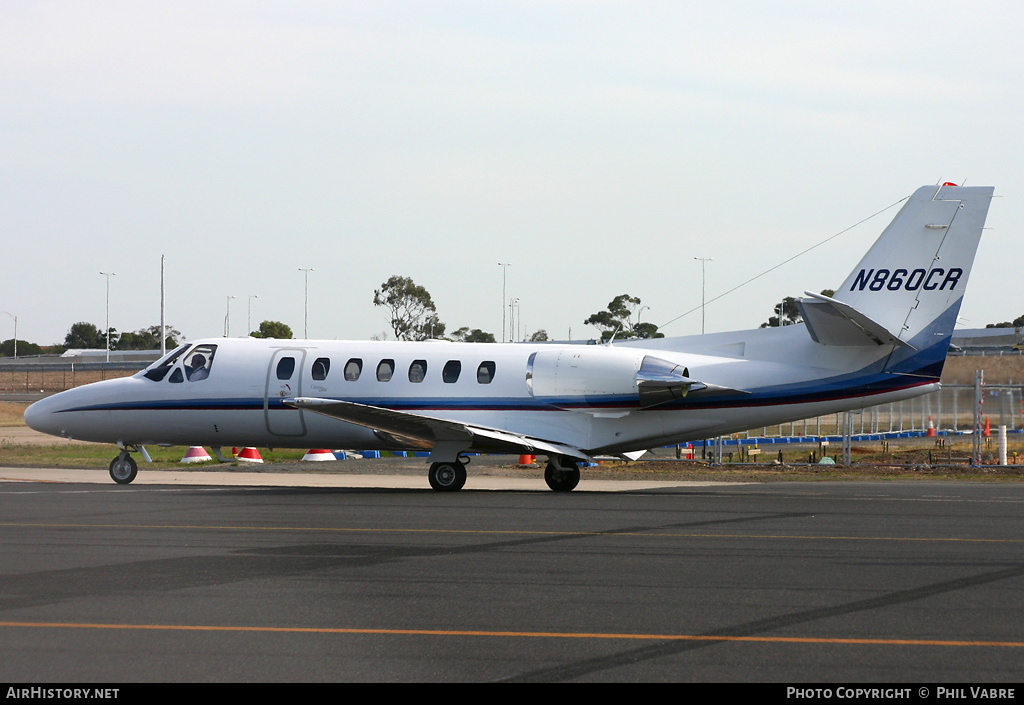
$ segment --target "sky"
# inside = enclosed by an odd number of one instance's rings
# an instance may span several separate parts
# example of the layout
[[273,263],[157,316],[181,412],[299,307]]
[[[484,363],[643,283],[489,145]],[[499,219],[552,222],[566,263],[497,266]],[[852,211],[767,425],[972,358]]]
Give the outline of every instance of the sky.
[[[466,325],[502,336],[510,299],[516,299],[516,335],[543,329],[554,339],[595,337],[584,320],[623,293],[642,299],[641,318],[672,336],[758,327],[782,298],[838,286],[896,212],[895,205],[921,185],[945,182],[997,188],[961,315],[962,327],[979,327],[1024,315],[1021,237],[1024,230],[1024,62],[1020,39],[1024,8],[1020,2],[706,2],[622,0],[468,1],[222,1],[6,0],[0,4],[0,238],[0,339],[17,338],[44,345],[62,342],[73,322],[106,323],[120,331],[159,325],[161,257],[165,261],[166,321],[189,339],[245,334],[264,320],[284,321],[300,337],[335,339],[391,338],[387,311],[372,304],[374,291],[392,275],[410,277],[429,291],[449,332]],[[782,266],[777,265],[841,232],[837,237]]]

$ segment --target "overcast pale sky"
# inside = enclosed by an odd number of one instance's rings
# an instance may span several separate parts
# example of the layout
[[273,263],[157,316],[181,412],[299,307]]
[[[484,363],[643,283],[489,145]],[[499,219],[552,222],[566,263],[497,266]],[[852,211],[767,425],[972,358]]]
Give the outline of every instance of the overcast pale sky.
[[[597,334],[582,322],[620,293],[642,298],[643,320],[663,324],[701,305],[701,257],[705,257],[708,300],[903,198],[920,185],[944,181],[996,187],[997,194],[961,314],[966,328],[1023,315],[1024,127],[1024,6],[1019,2],[886,2],[403,1],[175,2],[6,0],[0,4],[0,224],[4,244],[0,310],[18,316],[18,338],[42,344],[59,343],[77,320],[105,325],[106,272],[110,271],[110,326],[128,332],[159,323],[160,257],[166,255],[167,321],[190,339],[222,335],[229,305],[232,336],[270,318],[303,333],[304,273],[309,266],[309,336],[360,340],[389,331],[386,311],[372,305],[373,291],[393,273],[410,277],[430,291],[449,332],[463,325],[502,335],[502,266],[507,261],[506,298],[517,297],[522,330],[578,339]],[[893,214],[894,208],[705,308],[708,332],[757,327],[781,298],[838,286]],[[667,335],[700,333],[700,310],[667,325]],[[0,340],[13,337],[13,319],[0,314]]]

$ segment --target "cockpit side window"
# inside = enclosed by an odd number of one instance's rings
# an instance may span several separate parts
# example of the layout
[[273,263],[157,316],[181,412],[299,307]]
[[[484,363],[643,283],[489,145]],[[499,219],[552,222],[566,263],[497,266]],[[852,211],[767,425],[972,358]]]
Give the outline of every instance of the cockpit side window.
[[209,376],[213,360],[218,346],[209,344],[203,344],[195,346],[184,358],[184,368],[187,379],[191,382],[195,382],[205,379]]

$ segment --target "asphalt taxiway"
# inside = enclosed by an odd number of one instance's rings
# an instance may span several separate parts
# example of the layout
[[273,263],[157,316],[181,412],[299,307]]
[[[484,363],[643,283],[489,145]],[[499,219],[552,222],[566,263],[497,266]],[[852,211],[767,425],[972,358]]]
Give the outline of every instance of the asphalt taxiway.
[[104,471],[75,471],[45,478],[2,467],[0,491],[0,681],[59,683],[322,681],[659,681],[992,683],[1019,681],[1024,634],[1024,484],[924,482],[703,485],[672,483],[593,490],[585,480],[574,493],[551,493],[540,479],[473,478],[460,493],[434,493],[421,476],[373,477],[364,485],[295,473],[277,482],[220,472],[182,472],[186,481],[143,471],[131,486],[113,485]]

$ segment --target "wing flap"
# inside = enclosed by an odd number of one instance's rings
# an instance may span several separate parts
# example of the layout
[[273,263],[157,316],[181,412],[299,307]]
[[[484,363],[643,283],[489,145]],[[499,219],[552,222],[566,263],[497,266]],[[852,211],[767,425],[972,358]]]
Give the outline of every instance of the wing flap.
[[531,437],[509,431],[374,406],[339,400],[305,397],[283,400],[287,405],[339,419],[399,438],[432,445],[438,443],[465,443],[466,449],[497,450],[519,453],[530,453],[539,452],[549,455],[564,455],[585,460],[589,459],[588,455],[577,448],[559,443]]

